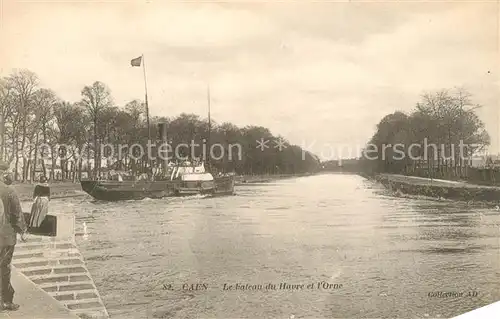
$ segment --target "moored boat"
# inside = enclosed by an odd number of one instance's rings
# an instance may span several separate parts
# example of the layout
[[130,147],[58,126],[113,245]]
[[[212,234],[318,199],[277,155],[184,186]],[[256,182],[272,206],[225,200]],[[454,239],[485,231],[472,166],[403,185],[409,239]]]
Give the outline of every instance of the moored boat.
[[137,180],[133,181],[127,180],[81,180],[82,189],[97,200],[113,201],[128,200],[138,200],[146,198],[160,198],[178,196],[201,195],[209,195],[213,196],[230,195],[234,194],[234,187],[235,181],[233,175],[219,175],[215,177],[210,173],[206,172],[203,164],[196,166],[184,163],[183,165],[175,166],[171,169],[170,177],[166,179],[162,177],[154,180]]
[[[130,176],[126,180],[119,173],[116,180],[82,180],[81,185],[83,190],[96,199],[110,201],[129,200],[149,198],[159,198],[175,196],[186,196],[191,195],[206,194],[214,196],[221,195],[230,195],[234,193],[235,176],[228,174],[218,174],[215,176],[210,172],[206,171],[203,162],[196,164],[185,161],[179,164],[168,163],[168,160],[162,160],[161,174],[141,176],[142,177]],[[158,127],[163,145],[168,144],[166,123],[159,123]],[[145,101],[147,125],[148,129],[148,143],[151,139],[147,93],[146,89]],[[208,141],[210,141],[211,122],[210,113],[210,93],[207,89],[208,103]],[[150,165],[150,170],[159,169]],[[137,66],[132,60],[132,66]]]

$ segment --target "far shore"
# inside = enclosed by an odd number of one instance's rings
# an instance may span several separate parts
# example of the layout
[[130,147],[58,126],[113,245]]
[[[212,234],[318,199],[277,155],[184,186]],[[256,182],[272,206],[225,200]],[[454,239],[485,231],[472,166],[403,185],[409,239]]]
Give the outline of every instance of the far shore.
[[365,176],[365,178],[371,179],[380,183],[386,188],[398,194],[420,195],[442,199],[448,199],[466,201],[473,201],[498,202],[500,199],[500,187],[479,185],[463,182],[444,180],[437,180],[426,178],[417,177],[393,174],[379,174],[372,176]]
[[[57,181],[55,182],[49,183],[51,190],[51,199],[59,199],[63,198],[84,196],[85,192],[81,188],[79,183]],[[256,183],[265,183],[283,179],[299,177],[311,175],[312,174],[275,174],[273,175],[242,175],[236,176],[235,182],[235,186]],[[26,183],[16,182],[11,185],[16,191],[21,201],[31,201],[33,198],[33,193],[36,183],[24,182]]]
[[[56,199],[72,197],[84,196],[85,194],[82,190],[79,183],[67,182],[56,182],[50,183],[51,193],[51,199]],[[36,183],[21,183],[17,182],[12,184],[11,187],[13,187],[17,193],[21,201],[31,201],[33,198],[33,193]]]
[[242,175],[236,176],[235,186],[236,185],[242,185],[256,183],[264,183],[285,179],[301,177],[313,175],[314,174],[311,173],[307,174],[280,174],[258,175]]

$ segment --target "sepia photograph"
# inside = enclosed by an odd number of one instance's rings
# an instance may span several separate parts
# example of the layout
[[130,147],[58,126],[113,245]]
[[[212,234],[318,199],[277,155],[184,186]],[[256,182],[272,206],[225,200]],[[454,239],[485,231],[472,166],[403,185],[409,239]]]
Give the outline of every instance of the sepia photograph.
[[112,319],[199,318],[364,319],[500,318],[500,1],[377,1],[279,0],[240,1],[66,0],[56,1],[0,0],[0,319]]

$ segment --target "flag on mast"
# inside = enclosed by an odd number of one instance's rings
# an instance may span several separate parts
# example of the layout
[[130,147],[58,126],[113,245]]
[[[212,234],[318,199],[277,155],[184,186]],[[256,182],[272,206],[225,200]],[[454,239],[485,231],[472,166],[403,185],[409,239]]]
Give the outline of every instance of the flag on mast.
[[140,67],[141,65],[142,60],[142,56],[135,58],[131,60],[131,66],[134,67]]

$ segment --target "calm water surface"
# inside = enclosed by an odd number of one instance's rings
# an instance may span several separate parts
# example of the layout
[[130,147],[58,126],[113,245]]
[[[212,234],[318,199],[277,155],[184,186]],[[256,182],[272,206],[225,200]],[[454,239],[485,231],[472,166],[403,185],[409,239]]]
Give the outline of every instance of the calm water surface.
[[[198,197],[104,203],[85,198],[54,200],[51,204],[53,210],[74,210],[77,214],[77,225],[87,224],[88,237],[78,237],[79,245],[111,316],[117,318],[291,318],[409,318],[450,317],[500,300],[500,213],[490,206],[415,198],[400,198],[392,196],[378,186],[357,176],[345,175],[320,175],[264,184],[237,187],[237,195],[217,198]],[[223,291],[223,284],[278,285],[282,282],[292,284],[315,284],[314,288],[295,291],[265,289],[253,291]],[[428,296],[439,291],[464,293],[463,297],[440,298]],[[182,284],[206,284],[209,289],[196,291],[182,290]],[[322,281],[337,285],[336,289],[317,289],[316,283]],[[469,291],[478,293],[476,297],[467,297]],[[174,290],[165,290],[162,286],[170,284]]]

